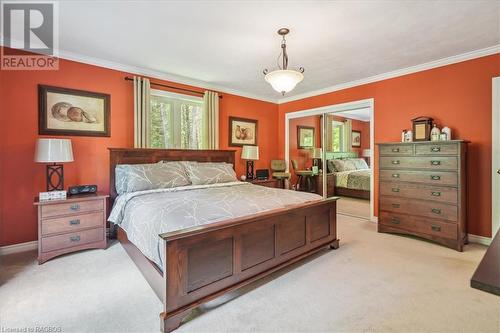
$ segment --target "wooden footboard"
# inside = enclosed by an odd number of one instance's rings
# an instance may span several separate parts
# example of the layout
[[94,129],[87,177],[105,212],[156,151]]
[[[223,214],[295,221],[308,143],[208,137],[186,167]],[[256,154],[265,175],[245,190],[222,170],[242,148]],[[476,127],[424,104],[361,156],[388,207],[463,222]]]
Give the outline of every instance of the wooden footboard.
[[164,297],[164,312],[160,315],[162,331],[169,332],[177,328],[189,311],[203,303],[255,281],[277,270],[314,253],[329,245],[333,248],[338,248],[338,240],[336,234],[336,197],[287,209],[278,210],[251,216],[160,235],[164,241],[166,274],[163,274],[166,287]]

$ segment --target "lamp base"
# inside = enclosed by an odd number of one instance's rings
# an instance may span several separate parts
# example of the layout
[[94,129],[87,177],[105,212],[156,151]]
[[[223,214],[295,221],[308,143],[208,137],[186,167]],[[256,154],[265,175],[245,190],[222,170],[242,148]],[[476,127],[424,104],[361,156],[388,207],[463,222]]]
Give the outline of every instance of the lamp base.
[[59,191],[64,190],[64,178],[63,165],[59,164],[54,164],[52,165],[47,165],[47,171],[46,169],[47,175],[46,174],[47,179],[47,191]]
[[250,180],[254,179],[254,161],[252,160],[247,160],[246,163],[246,178]]

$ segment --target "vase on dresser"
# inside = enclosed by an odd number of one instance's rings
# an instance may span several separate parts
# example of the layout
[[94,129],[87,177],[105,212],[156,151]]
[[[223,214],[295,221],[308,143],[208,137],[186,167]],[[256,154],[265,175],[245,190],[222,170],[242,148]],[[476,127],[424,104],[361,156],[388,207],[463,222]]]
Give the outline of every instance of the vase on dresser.
[[467,242],[467,167],[466,163],[467,147],[467,141],[459,140],[452,141],[397,143],[379,143],[379,215],[378,232],[384,232],[413,235],[430,240],[460,251]]

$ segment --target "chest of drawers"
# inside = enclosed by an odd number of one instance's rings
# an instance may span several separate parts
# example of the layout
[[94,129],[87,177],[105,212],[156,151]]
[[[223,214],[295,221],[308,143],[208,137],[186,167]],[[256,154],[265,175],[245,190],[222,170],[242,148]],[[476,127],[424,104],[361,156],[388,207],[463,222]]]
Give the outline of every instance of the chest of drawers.
[[75,195],[63,200],[45,201],[34,200],[38,210],[38,262],[41,264],[54,257],[64,254],[80,250],[94,248],[106,248],[106,207],[107,195],[94,194],[96,195]]
[[467,142],[460,140],[451,141],[399,143],[379,143],[379,216],[378,231],[412,235],[431,240],[459,251],[463,251],[463,246],[467,241],[466,227],[467,223]]

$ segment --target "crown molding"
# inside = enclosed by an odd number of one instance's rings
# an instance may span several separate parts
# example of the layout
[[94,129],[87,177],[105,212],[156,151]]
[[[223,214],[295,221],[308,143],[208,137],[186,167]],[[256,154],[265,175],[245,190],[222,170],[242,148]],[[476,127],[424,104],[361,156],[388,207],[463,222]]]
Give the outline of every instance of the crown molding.
[[361,85],[367,84],[410,74],[435,68],[457,63],[482,57],[495,54],[500,52],[500,44],[489,47],[469,52],[421,64],[373,76],[336,85],[284,98],[278,99],[278,104],[281,104],[306,98],[346,89]]
[[59,50],[59,58],[97,66],[121,71],[133,74],[140,75],[181,84],[189,85],[200,88],[213,90],[224,93],[227,93],[244,97],[273,103],[277,103],[278,100],[253,94],[219,85],[214,84],[201,80],[192,79],[187,77],[177,75],[166,72],[158,71],[142,67],[134,66],[116,62],[74,53],[63,50]]

